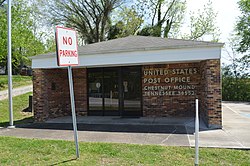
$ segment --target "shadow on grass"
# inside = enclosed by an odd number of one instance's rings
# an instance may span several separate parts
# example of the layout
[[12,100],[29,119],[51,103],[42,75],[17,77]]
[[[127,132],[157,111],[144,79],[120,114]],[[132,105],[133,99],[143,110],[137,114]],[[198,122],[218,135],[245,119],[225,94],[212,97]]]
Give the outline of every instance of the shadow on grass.
[[76,160],[77,160],[77,158],[74,158],[60,162],[55,163],[50,165],[50,166],[54,166],[59,165],[70,162]]
[[[29,123],[33,123],[33,117],[26,117],[28,118],[24,118],[19,120],[14,120],[14,125],[25,124]],[[8,127],[9,126],[9,122],[8,121],[6,122],[0,122],[0,127]]]

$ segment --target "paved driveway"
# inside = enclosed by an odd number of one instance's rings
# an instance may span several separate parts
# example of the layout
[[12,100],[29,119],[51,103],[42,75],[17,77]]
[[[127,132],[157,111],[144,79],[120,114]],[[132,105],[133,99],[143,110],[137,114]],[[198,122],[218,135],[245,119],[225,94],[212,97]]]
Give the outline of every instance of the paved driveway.
[[[78,121],[84,123],[78,125],[79,131],[78,133],[80,141],[87,142],[114,142],[121,143],[144,144],[152,144],[176,146],[194,146],[194,122],[192,118],[176,119],[161,118],[159,119],[152,119],[142,118],[141,120],[135,119],[123,119],[116,122],[116,125],[111,125],[109,120],[102,120],[101,118],[100,124],[94,123],[94,119],[86,121],[78,118]],[[201,130],[199,134],[200,138],[200,147],[240,148],[250,149],[250,119],[249,115],[250,111],[250,103],[235,103],[223,102],[223,129],[211,130],[207,130],[202,123],[201,126]],[[14,129],[0,129],[0,136],[11,136],[27,138],[52,139],[73,140],[72,126],[70,117],[65,117],[52,120],[47,123],[28,125]],[[62,121],[68,121],[69,123],[61,124]],[[130,126],[124,123],[129,121]]]
[[223,103],[223,127],[224,131],[228,133],[230,135],[244,147],[250,147],[250,103],[232,103],[227,102]]

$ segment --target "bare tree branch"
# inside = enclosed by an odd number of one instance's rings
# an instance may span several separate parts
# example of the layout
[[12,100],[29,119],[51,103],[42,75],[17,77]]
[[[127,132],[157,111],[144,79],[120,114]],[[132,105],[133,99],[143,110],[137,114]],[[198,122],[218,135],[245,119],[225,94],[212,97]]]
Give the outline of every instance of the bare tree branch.
[[105,40],[105,34],[108,30],[107,28],[110,23],[109,22],[110,15],[113,10],[122,0],[54,0],[50,0],[51,19],[53,23],[60,22],[70,27],[74,27],[79,33],[82,38],[88,40],[87,42],[90,43],[97,42]]
[[0,0],[0,6],[2,6],[5,1],[6,0]]
[[165,13],[162,19],[161,18],[161,22],[164,22],[166,19],[167,14],[169,14],[169,12],[172,8],[174,4],[176,1],[177,0],[173,0]]

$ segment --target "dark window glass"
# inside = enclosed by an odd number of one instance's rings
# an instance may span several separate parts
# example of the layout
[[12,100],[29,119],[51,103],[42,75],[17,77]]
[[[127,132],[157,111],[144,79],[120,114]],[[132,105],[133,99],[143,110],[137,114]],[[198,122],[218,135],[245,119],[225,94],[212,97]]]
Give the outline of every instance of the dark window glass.
[[104,83],[104,104],[105,110],[114,111],[118,111],[119,109],[119,104],[118,81],[118,70],[110,69],[104,69],[104,75],[103,79]]
[[118,115],[123,116],[141,116],[141,67],[115,67],[113,68],[106,68],[88,69],[88,98],[89,106],[88,115],[97,115],[114,116]]
[[133,115],[132,111],[133,112],[140,112],[141,108],[141,82],[140,67],[138,70],[138,67],[127,67],[123,68],[122,77],[123,75],[123,81],[122,86],[123,84],[124,102],[124,114]]
[[89,104],[89,110],[103,110],[103,101],[102,90],[103,86],[102,75],[102,71],[100,70],[98,71],[90,71],[88,74],[88,80]]

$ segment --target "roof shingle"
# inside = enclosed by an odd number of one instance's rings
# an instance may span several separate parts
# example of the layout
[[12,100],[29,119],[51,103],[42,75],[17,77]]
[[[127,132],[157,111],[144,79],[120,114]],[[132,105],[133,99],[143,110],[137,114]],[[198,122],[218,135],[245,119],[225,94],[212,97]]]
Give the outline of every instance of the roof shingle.
[[[187,40],[179,39],[174,39],[157,37],[145,36],[127,36],[129,37],[115,39],[107,41],[96,43],[78,47],[79,55],[103,54],[107,53],[122,52],[140,51],[147,50],[156,50],[171,49],[190,48],[211,47],[222,47],[223,43],[208,42],[202,41]],[[48,54],[40,55],[33,57],[36,58],[55,55],[55,53],[50,53]]]

